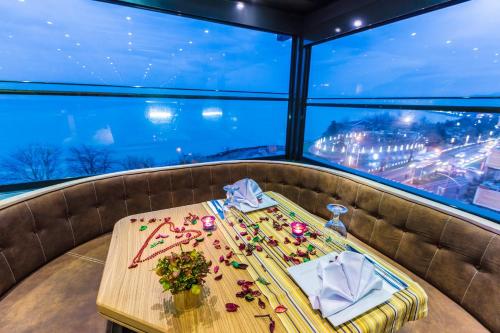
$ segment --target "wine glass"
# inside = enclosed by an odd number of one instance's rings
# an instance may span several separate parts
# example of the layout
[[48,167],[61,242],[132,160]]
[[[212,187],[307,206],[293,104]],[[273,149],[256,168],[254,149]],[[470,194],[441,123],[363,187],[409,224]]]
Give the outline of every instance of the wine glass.
[[329,229],[335,231],[343,237],[347,237],[347,230],[344,224],[340,219],[340,215],[347,213],[348,209],[345,206],[337,204],[329,204],[325,207],[331,212],[332,212],[332,219],[325,223],[325,229]]
[[234,205],[234,194],[238,189],[239,191],[239,186],[237,186],[233,184],[234,185],[227,185],[223,187],[223,190],[226,191],[227,195],[226,194],[226,199],[224,202],[224,209],[227,210],[230,208],[228,207]]

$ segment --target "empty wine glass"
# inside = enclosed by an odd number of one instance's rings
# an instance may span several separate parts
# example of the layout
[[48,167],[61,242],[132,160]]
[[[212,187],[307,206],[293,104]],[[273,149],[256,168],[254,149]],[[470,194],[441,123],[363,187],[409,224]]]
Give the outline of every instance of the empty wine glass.
[[227,185],[223,187],[224,191],[226,191],[227,195],[226,194],[226,199],[224,202],[224,206],[225,210],[228,210],[230,206],[234,204],[234,194],[238,189],[239,191],[239,186],[237,186],[233,184],[234,185]]
[[347,213],[348,209],[345,206],[337,204],[329,204],[325,207],[333,214],[332,219],[325,223],[325,229],[329,229],[335,231],[343,237],[347,237],[347,230],[345,226],[340,219],[340,215]]

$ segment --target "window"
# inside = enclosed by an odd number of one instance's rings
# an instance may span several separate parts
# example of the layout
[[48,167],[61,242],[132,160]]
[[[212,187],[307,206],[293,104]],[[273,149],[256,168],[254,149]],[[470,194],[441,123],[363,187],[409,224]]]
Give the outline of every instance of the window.
[[304,156],[308,158],[366,175],[406,189],[437,200],[500,221],[500,180],[498,173],[500,166],[500,50],[496,13],[500,8],[497,0],[474,0],[314,46],[312,52],[304,149]]
[[13,184],[91,175],[122,170],[194,162],[284,155],[291,48],[291,42],[273,34],[91,0],[8,1],[0,3],[0,91],[0,185]]

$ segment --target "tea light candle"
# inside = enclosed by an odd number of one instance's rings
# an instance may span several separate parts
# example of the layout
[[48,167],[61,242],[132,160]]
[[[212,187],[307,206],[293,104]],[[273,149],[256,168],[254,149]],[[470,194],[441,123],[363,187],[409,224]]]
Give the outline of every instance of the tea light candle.
[[207,231],[213,230],[215,226],[215,216],[204,216],[201,218],[202,226],[203,224],[203,229]]
[[293,222],[289,225],[291,226],[292,233],[294,237],[302,237],[307,230],[307,226],[305,223],[299,222]]

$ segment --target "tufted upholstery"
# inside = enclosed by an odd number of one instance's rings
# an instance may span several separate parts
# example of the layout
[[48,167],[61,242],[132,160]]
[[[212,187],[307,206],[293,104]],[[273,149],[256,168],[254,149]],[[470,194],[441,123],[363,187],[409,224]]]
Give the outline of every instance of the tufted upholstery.
[[249,161],[146,170],[94,178],[57,186],[52,190],[0,207],[0,295],[44,264],[71,249],[104,233],[112,231],[114,223],[127,215],[195,203],[224,196],[222,186],[248,176],[255,179],[264,190],[281,193],[316,215],[329,218],[326,203],[337,202],[348,206],[349,212],[343,219],[352,235],[399,263],[433,285],[465,309],[492,331],[500,332],[500,255],[500,238],[494,233],[421,204],[404,199],[368,184],[360,178],[353,179],[345,175],[302,165],[267,162],[250,162]]

